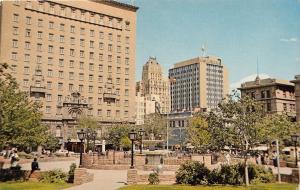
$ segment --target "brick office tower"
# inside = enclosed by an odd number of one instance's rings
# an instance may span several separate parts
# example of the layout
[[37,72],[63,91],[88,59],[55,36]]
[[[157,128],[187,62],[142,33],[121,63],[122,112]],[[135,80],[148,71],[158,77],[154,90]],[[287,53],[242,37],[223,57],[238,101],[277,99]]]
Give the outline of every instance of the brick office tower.
[[276,113],[280,114],[283,113],[287,113],[291,117],[295,117],[295,95],[294,84],[289,82],[290,81],[269,78],[265,79],[261,79],[258,77],[256,77],[255,81],[251,81],[243,83],[239,89],[242,97],[247,95],[262,103],[267,113]]
[[225,97],[228,92],[228,75],[226,67],[222,63],[220,58],[209,56],[204,57],[198,57],[188,60],[176,63],[172,69],[169,69],[169,77],[174,81],[171,84],[171,112],[182,111],[193,111],[199,109],[207,110],[206,109],[216,108],[219,102]]
[[12,73],[16,78],[22,90],[27,92],[33,100],[42,102],[43,120],[63,143],[67,138],[76,136],[75,126],[77,117],[83,114],[97,118],[102,125],[109,125],[120,122],[134,122],[135,100],[129,97],[135,97],[135,60],[136,38],[136,15],[137,7],[111,0],[105,1],[81,0],[77,1],[1,1],[1,7],[0,60],[9,64],[12,68]]

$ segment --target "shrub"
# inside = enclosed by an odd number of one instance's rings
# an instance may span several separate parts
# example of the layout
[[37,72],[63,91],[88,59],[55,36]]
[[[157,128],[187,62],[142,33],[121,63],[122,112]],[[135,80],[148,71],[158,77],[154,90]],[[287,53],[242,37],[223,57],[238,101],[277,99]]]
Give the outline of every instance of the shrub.
[[[249,175],[249,179],[250,183],[269,183],[273,181],[274,179],[274,175],[273,177],[272,171],[268,170],[262,166],[260,165],[249,164],[248,169]],[[239,166],[243,172],[242,174],[244,178],[244,165],[240,164],[240,166]]]
[[158,173],[154,172],[149,174],[149,179],[148,177],[149,184],[159,184],[159,182],[160,182]]
[[221,180],[217,183],[222,184],[239,185],[243,183],[243,177],[240,172],[239,170],[239,166],[237,165],[221,165],[221,167],[219,173],[220,178],[218,179]]
[[210,172],[208,168],[204,166],[205,165],[196,161],[189,161],[180,166],[179,170],[176,173],[176,182],[179,184],[189,184],[194,185],[203,184],[207,184],[207,179]]
[[73,183],[74,181],[74,175],[76,167],[77,167],[75,163],[72,163],[70,166],[70,168],[68,174],[68,181],[69,183]]
[[12,181],[25,181],[27,176],[27,174],[25,170],[22,170],[19,168],[14,169],[0,169],[0,180],[1,182]]
[[24,152],[19,152],[18,154],[19,158],[32,159],[34,158],[34,156],[30,154],[28,154]]
[[67,177],[66,173],[59,169],[53,169],[55,170],[50,170],[44,173],[40,176],[39,181],[46,183],[62,183],[66,182],[67,178]]
[[208,184],[219,184],[221,180],[221,177],[218,169],[215,169],[211,171],[208,176]]

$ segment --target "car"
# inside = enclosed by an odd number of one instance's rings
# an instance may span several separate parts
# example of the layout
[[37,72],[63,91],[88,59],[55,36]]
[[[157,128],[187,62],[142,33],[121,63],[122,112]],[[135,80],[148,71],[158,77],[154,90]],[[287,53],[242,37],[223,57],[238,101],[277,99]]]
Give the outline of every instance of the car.
[[57,156],[65,156],[72,155],[75,153],[67,150],[61,150],[63,149],[56,151],[54,154]]

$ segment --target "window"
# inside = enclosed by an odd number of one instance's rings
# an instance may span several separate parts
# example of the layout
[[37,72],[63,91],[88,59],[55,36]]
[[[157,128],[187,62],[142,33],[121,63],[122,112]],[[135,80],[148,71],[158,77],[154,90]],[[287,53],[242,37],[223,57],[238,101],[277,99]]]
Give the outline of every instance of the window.
[[111,117],[111,110],[107,110],[107,117]]
[[26,8],[27,8],[31,9],[32,7],[32,2],[31,1],[27,1],[26,4]]
[[72,92],[73,90],[73,84],[69,84],[69,91]]
[[14,35],[18,35],[18,27],[13,27],[13,33]]
[[50,45],[48,47],[48,53],[53,53],[53,47],[54,46]]
[[108,39],[109,41],[113,41],[113,37],[112,33],[109,33],[108,35]]
[[59,31],[64,31],[64,27],[66,26],[62,23],[61,22],[59,29],[61,30]]
[[58,90],[61,91],[63,90],[63,83],[58,83]]
[[84,58],[84,51],[81,50],[80,53],[80,57],[83,58]]
[[19,22],[19,15],[18,14],[14,14],[13,17],[13,22]]
[[[42,50],[42,44],[38,43],[37,46],[37,51],[41,52]],[[30,43],[28,41],[28,45],[27,43],[28,46],[28,50],[30,47]],[[26,44],[25,42],[25,46],[26,48]]]
[[113,19],[111,18],[109,18],[108,25],[109,27],[113,27]]
[[104,38],[104,33],[103,32],[99,32],[99,38],[102,39]]
[[131,22],[127,21],[125,23],[125,28],[126,30],[130,30],[130,23]]
[[64,43],[64,36],[62,35],[60,35],[60,43]]
[[90,37],[94,37],[95,33],[94,30],[90,30]]
[[50,21],[49,24],[49,29],[53,29],[54,27],[54,22]]
[[127,118],[128,118],[128,111],[124,111],[124,117]]
[[52,3],[50,6],[50,13],[54,14],[54,5]]
[[125,58],[125,65],[129,65],[129,58]]
[[26,17],[26,23],[27,25],[31,25],[31,17]]
[[99,54],[99,61],[103,61],[103,54]]
[[42,57],[41,56],[37,56],[37,63],[40,64],[42,63]]
[[59,66],[62,67],[64,66],[64,59],[59,59]]
[[27,75],[30,73],[29,68],[30,67],[26,66],[24,68],[24,74]]
[[83,85],[79,85],[79,92],[83,92]]
[[91,52],[89,54],[89,59],[94,59],[94,54],[95,53]]
[[116,59],[117,63],[117,64],[121,64],[121,57],[119,56],[117,56],[117,61]]
[[99,71],[102,72],[103,72],[103,66],[104,65],[100,64],[98,66]]
[[117,42],[121,42],[121,35],[117,35]]
[[30,37],[31,33],[31,30],[30,29],[26,29],[25,34],[26,37]]
[[270,90],[267,90],[266,93],[267,98],[271,98]]
[[60,55],[63,55],[64,53],[64,48],[62,47],[60,47]]
[[89,81],[93,81],[93,75],[89,75]]
[[125,53],[128,54],[129,54],[129,47],[126,47],[125,49]]
[[24,56],[24,60],[25,62],[29,62],[30,60],[30,55],[29,54],[25,54]]
[[53,58],[52,57],[48,57],[48,65],[52,65],[53,63]]
[[265,91],[261,91],[261,98],[264,99],[265,97]]
[[52,95],[50,94],[46,94],[46,101],[52,101]]
[[70,60],[69,65],[70,68],[74,68],[74,60]]
[[117,52],[120,53],[121,53],[121,46],[117,46]]
[[129,75],[129,68],[125,68],[125,74],[128,75]]
[[13,60],[17,60],[17,53],[16,52],[12,52],[11,55],[11,59]]
[[70,80],[74,80],[74,72],[69,72],[69,78]]
[[[51,106],[46,106],[46,114],[52,113],[51,112]],[[58,132],[55,133],[58,134]]]
[[12,42],[12,46],[13,48],[17,48],[18,46],[18,40],[15,40],[15,38]]
[[84,35],[85,31],[85,29],[84,28],[80,28],[80,35]]
[[43,12],[44,8],[43,2],[39,2],[38,8],[41,12],[42,10]]
[[101,16],[100,15],[99,24],[103,25],[104,23],[104,18],[105,17]]
[[108,66],[108,72],[112,72],[112,66]]
[[108,61],[111,62],[112,62],[112,55],[108,55]]
[[130,37],[126,36],[125,41],[126,44],[129,44],[129,38]]
[[85,40],[84,39],[80,39],[80,46],[83,47],[85,46]]
[[129,101],[127,100],[124,101],[124,106],[127,107],[128,107],[129,103]]
[[102,83],[103,82],[103,78],[100,74],[98,77],[98,82]]
[[42,31],[38,31],[37,36],[38,39],[42,39]]
[[70,44],[73,45],[75,44],[75,39],[76,38],[72,37],[70,39]]
[[104,49],[104,45],[101,41],[99,44],[99,49],[102,50]]
[[53,71],[50,69],[48,69],[48,77],[52,77],[53,75]]
[[116,117],[120,117],[120,110],[116,110]]
[[108,51],[112,52],[112,44],[108,44]]
[[103,88],[102,87],[98,87],[98,92],[100,95],[103,91]]
[[62,95],[58,95],[57,100],[59,101],[57,102],[62,102]]
[[91,63],[89,65],[89,70],[92,71],[94,70],[94,65],[95,64]]
[[63,83],[58,83],[58,90],[61,91],[63,90]]
[[42,19],[38,19],[38,27],[43,27],[43,20]]
[[47,81],[47,89],[52,89],[52,82],[51,81]]
[[125,86],[129,86],[129,79],[125,79]]
[[125,96],[129,96],[129,89],[125,89]]
[[94,48],[94,41],[90,41],[90,48]]
[[82,81],[84,80],[84,74],[83,73],[79,73],[79,80]]
[[88,91],[90,93],[94,92],[93,91],[93,86],[89,86]]
[[48,39],[49,41],[53,41],[54,39],[54,34],[50,33],[49,32]]
[[59,78],[63,79],[64,78],[64,74],[63,71],[59,71]]
[[84,62],[80,62],[79,67],[80,69],[84,69]]
[[121,67],[117,67],[117,69],[116,73],[119,74],[121,73]]
[[75,26],[70,26],[70,31],[71,33],[75,33]]
[[116,78],[116,84],[119,85],[120,83],[120,78]]
[[[103,110],[99,109],[97,111],[98,116],[102,116],[102,111]],[[99,103],[98,102],[98,104],[99,104]]]
[[84,21],[85,21],[85,12],[81,12],[81,20]]
[[65,8],[63,7],[61,7],[60,11],[60,15],[63,16],[65,16]]
[[71,11],[71,16],[72,18],[76,18],[76,11],[77,10],[73,9]]
[[75,56],[75,50],[74,49],[70,49],[70,56]]

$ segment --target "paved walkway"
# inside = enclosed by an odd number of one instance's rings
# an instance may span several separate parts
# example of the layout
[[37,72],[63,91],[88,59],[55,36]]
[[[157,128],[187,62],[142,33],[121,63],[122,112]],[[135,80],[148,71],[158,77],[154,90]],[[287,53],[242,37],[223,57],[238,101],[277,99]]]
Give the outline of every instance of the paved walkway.
[[76,186],[66,189],[67,190],[115,190],[125,185],[125,183],[127,180],[127,170],[89,170],[87,171],[94,174],[94,181],[77,186]]

